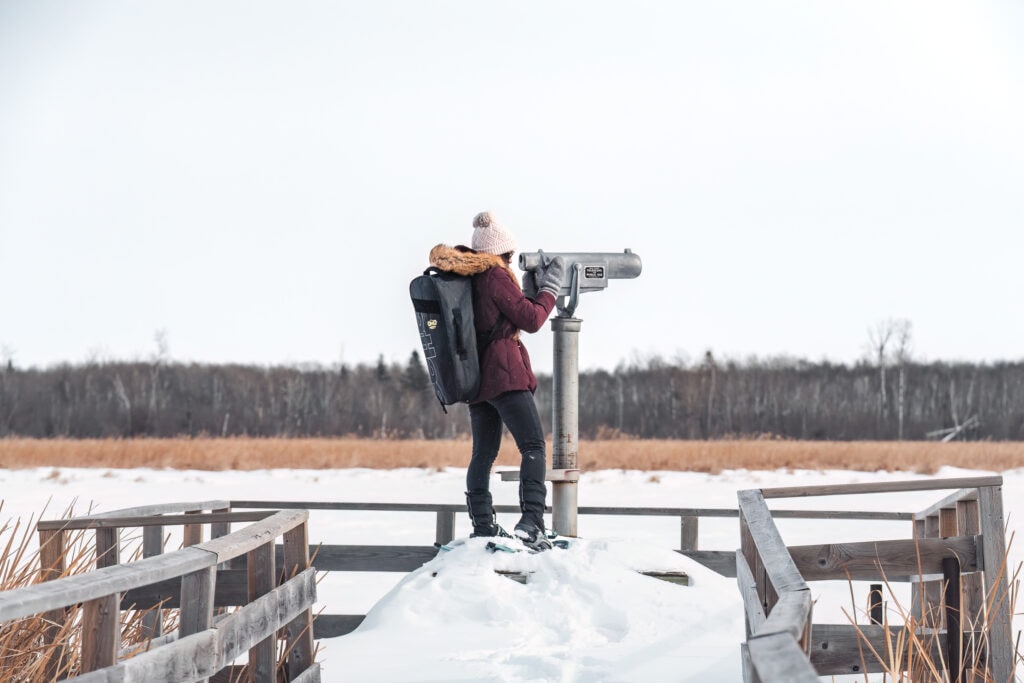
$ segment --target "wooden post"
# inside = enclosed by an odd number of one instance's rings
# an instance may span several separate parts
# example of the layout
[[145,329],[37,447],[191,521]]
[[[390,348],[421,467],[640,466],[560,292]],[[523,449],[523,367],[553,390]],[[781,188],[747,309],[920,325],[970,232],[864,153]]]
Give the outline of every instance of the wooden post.
[[[210,524],[210,538],[215,539],[231,534],[231,522],[215,522]],[[220,568],[225,569],[245,569],[245,560],[244,556],[239,556],[220,564]],[[213,510],[210,512],[218,512],[231,513],[231,507]]]
[[[938,536],[943,539],[956,537],[958,533],[958,521],[955,507],[940,508],[938,523]],[[945,607],[941,612],[939,627],[946,628],[952,635],[953,631],[948,627],[946,619],[949,613],[949,577],[944,575],[943,592],[943,600]],[[959,562],[957,562],[956,591],[957,610],[959,610],[960,598]],[[958,625],[960,621],[958,612],[957,619]]]
[[[984,591],[981,571],[963,575],[961,580],[962,586],[962,622],[967,625],[967,631],[980,631],[981,627],[984,603]],[[975,536],[981,534],[978,500],[964,500],[957,503],[957,522],[959,534],[965,536]]]
[[438,510],[436,514],[436,532],[435,539],[436,543],[443,545],[448,543],[454,539],[455,512],[447,512]]
[[82,603],[82,623],[81,672],[86,673],[98,670],[115,664],[120,643],[119,604],[119,593]]
[[[941,628],[941,616],[942,584],[940,580],[924,581],[923,590],[923,609],[922,613],[923,627]],[[939,514],[932,514],[925,517],[925,538],[939,538]]]
[[946,656],[950,683],[960,683],[961,679],[962,653],[962,639],[960,613],[961,606],[960,591],[960,564],[956,556],[942,559],[945,591],[944,595],[947,651]]
[[986,486],[978,488],[978,498],[983,550],[985,583],[988,591],[987,601],[988,661],[991,676],[997,681],[1013,681],[1015,655],[1012,643],[1010,598],[1007,573],[1013,568],[1006,566],[1006,550],[1002,498],[1002,486]]
[[765,615],[768,616],[777,601],[777,595],[769,579],[765,565],[757,549],[752,535],[749,530],[746,519],[742,511],[740,511],[741,543],[741,550],[746,558],[754,578],[757,589],[758,598]]
[[205,630],[212,626],[214,595],[216,579],[216,566],[212,566],[181,576],[181,585],[180,637],[184,637]]
[[[200,522],[199,524],[188,524],[184,525],[183,536],[184,534],[183,544],[186,548],[203,542],[203,526]],[[201,514],[203,510],[186,510],[185,515],[194,515]]]
[[[209,567],[181,576],[181,603],[179,633],[180,637],[184,637],[207,630],[212,627],[213,623],[214,600],[217,566],[213,565]],[[207,683],[208,678],[198,679],[199,683]]]
[[[47,647],[57,640],[67,620],[67,608],[60,608],[45,613],[45,625],[42,631],[43,651],[49,653],[49,659],[46,664],[45,673],[45,680],[52,681],[67,675],[67,653],[65,644],[61,644],[57,647]],[[40,581],[54,580],[63,576],[66,571],[66,532],[61,530],[39,532]]]
[[[973,668],[979,665],[982,655],[982,643],[981,634],[984,622],[985,602],[983,575],[982,571],[961,574],[961,629],[965,634],[963,649],[963,660],[966,666]],[[974,499],[957,501],[957,521],[959,534],[965,536],[976,536],[980,534],[980,522],[978,501]]]
[[[740,551],[746,561],[754,582],[756,589],[758,602],[762,611],[764,610],[764,597],[762,591],[763,587],[761,583],[758,579],[757,564],[757,551],[744,514],[741,509],[739,513],[740,535]],[[746,636],[748,640],[752,634],[751,625],[749,619],[746,622]]]
[[[271,541],[247,553],[248,581],[248,598],[250,602],[271,591],[275,587],[276,581],[274,541]],[[276,634],[272,634],[249,650],[250,681],[257,683],[276,683]]]
[[[140,634],[144,642],[163,634],[163,611],[159,607],[155,607],[143,614]],[[163,554],[163,526],[148,526],[143,528],[143,557],[148,558]]]
[[698,539],[699,517],[689,516],[680,516],[681,528],[681,540],[680,551],[697,550],[698,546]]
[[[219,538],[227,535],[231,533],[231,522],[213,522],[211,525],[211,539]],[[212,510],[211,512],[218,513],[231,513],[231,507]]]
[[116,566],[119,562],[119,529],[113,528],[99,528],[95,530],[96,542],[96,569],[111,566]]
[[869,588],[869,598],[868,602],[869,606],[868,612],[869,612],[870,623],[876,625],[882,625],[884,617],[883,608],[883,584],[871,584]]
[[[86,673],[110,666],[116,663],[121,638],[120,629],[120,593],[116,593],[82,603],[82,623],[81,672]],[[119,561],[119,528],[98,528],[95,533],[96,537],[96,569],[117,565]]]
[[747,643],[741,643],[741,656],[743,683],[761,683],[750,657],[749,649]]
[[[288,680],[294,680],[313,664],[313,642],[312,613],[311,609],[307,609],[288,624],[286,630],[289,649],[287,663]],[[287,580],[306,569],[309,565],[308,524],[304,522],[284,534],[283,538],[284,550],[284,579]],[[453,519],[455,513],[450,513]]]
[[[911,583],[911,616],[916,620],[920,621],[923,614],[923,585],[921,581],[922,576],[917,576],[915,581]],[[912,538],[916,541],[925,538],[925,521],[922,519],[914,519],[912,530],[913,534]]]

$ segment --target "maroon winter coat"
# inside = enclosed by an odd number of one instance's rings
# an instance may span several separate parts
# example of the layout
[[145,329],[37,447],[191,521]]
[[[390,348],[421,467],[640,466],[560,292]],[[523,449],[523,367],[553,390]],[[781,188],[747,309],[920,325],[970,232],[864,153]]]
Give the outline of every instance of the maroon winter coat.
[[440,269],[473,276],[473,291],[475,326],[480,340],[486,339],[500,317],[501,321],[490,344],[481,347],[480,369],[481,383],[476,402],[492,399],[507,391],[520,390],[536,391],[537,382],[532,370],[528,352],[519,339],[519,329],[531,333],[541,329],[554,307],[556,298],[548,292],[540,292],[534,300],[524,295],[513,272],[500,256],[472,251],[464,247],[452,247],[436,245],[430,255],[430,263]]

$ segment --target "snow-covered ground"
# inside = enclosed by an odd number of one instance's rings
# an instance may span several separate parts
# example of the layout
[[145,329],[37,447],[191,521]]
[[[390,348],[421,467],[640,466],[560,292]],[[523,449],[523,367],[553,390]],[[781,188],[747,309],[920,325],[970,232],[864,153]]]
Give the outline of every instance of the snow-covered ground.
[[[537,555],[486,552],[481,541],[469,540],[407,575],[370,573],[331,573],[319,585],[320,602],[327,613],[368,614],[364,624],[353,634],[320,643],[325,681],[489,681],[528,682],[739,681],[739,644],[743,637],[742,606],[734,583],[671,551],[679,545],[678,518],[581,517],[579,524],[581,539],[570,548]],[[245,499],[452,503],[464,500],[464,470],[285,470],[238,472],[48,469],[0,470],[1,519],[38,515],[48,504],[47,518],[55,517],[74,500],[80,514],[92,503],[97,512],[156,502]],[[678,472],[602,471],[583,474],[579,490],[579,505],[735,508],[737,490],[764,487],[920,479],[911,473],[783,471],[727,471],[718,475]],[[435,517],[428,513],[312,512],[310,540],[328,543],[431,544]],[[782,538],[792,544],[910,537],[909,522],[823,521],[780,520]],[[945,491],[770,501],[773,509],[800,508],[919,511],[945,495]],[[816,622],[847,623],[844,610],[851,611],[850,587],[842,581],[813,583]],[[702,519],[700,530],[701,549],[733,550],[739,545],[736,519]],[[1011,532],[1019,529],[1024,503],[1024,471],[1004,472],[1004,503]],[[683,587],[640,575],[636,570],[682,569],[691,575],[691,586]],[[495,475],[492,486],[497,504],[516,503],[516,484],[500,482]],[[494,568],[532,572],[525,586],[495,573]],[[987,475],[992,473],[944,468],[934,478]],[[858,610],[866,601],[866,586],[853,585]],[[468,535],[468,519],[458,516],[456,536]],[[1012,546],[1011,565],[1017,567],[1022,554]],[[908,604],[909,595],[898,592],[891,600]],[[1018,616],[1015,634],[1024,624]]]

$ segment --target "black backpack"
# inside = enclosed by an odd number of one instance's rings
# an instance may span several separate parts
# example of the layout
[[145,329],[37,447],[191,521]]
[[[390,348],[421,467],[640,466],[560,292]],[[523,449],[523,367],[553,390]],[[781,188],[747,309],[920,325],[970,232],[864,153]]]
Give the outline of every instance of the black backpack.
[[432,266],[410,282],[410,294],[415,312],[426,364],[435,393],[444,410],[446,405],[472,401],[478,395],[480,382],[479,355],[483,348],[492,341],[501,323],[500,317],[488,335],[479,338],[475,331],[472,290],[472,278],[441,270]]

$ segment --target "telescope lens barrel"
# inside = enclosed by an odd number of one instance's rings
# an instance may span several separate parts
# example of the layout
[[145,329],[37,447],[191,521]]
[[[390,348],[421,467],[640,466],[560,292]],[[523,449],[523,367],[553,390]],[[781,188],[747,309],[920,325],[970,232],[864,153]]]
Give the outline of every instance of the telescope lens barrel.
[[519,266],[522,271],[534,271],[545,266],[554,256],[562,256],[566,263],[567,270],[572,270],[577,263],[586,268],[598,269],[601,273],[601,279],[629,279],[638,277],[642,270],[642,263],[640,257],[627,249],[620,253],[607,253],[593,252],[589,253],[545,252],[524,252],[519,255]]

